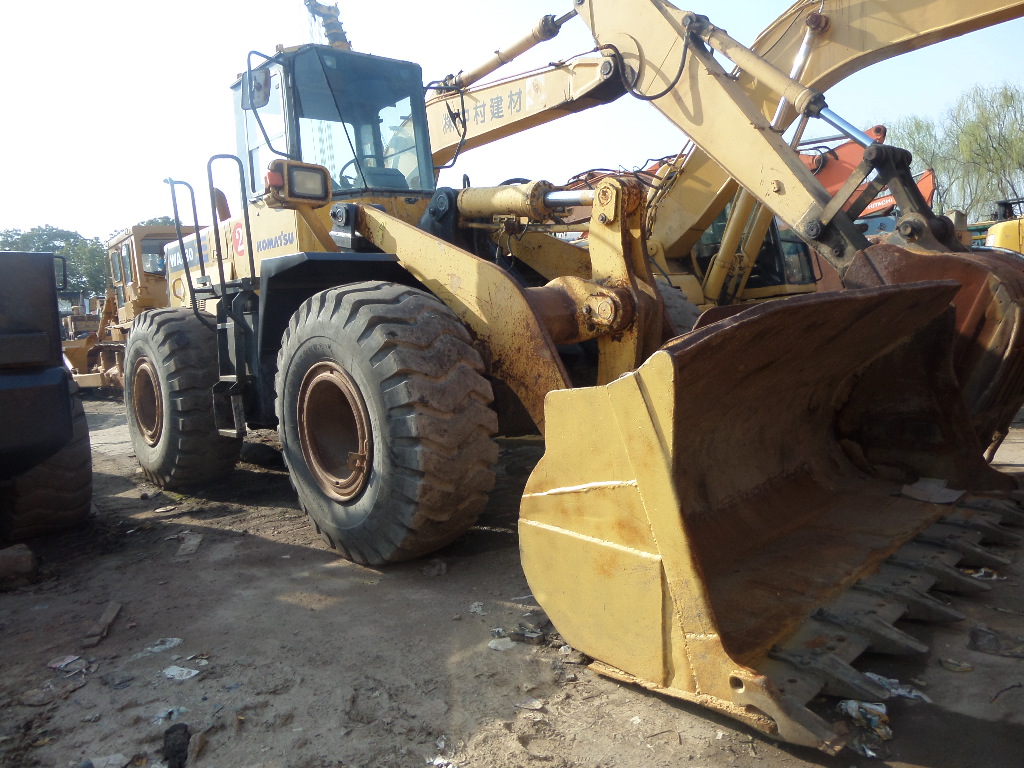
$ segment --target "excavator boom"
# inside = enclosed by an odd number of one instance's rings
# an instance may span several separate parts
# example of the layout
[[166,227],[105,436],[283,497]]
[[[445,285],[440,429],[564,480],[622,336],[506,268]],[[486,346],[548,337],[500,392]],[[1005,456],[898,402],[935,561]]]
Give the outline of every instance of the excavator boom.
[[598,56],[581,58],[558,63],[537,71],[511,77],[474,88],[442,87],[427,101],[427,113],[430,125],[431,147],[435,166],[440,167],[452,161],[459,152],[467,151],[581,111],[605,104],[623,95],[625,91],[614,62],[610,59]]
[[[874,0],[853,3],[848,0],[825,0],[815,7],[802,2],[793,5],[760,34],[750,49],[780,67],[796,69],[796,79],[814,91],[824,92],[851,74],[886,59],[977,30],[1024,16],[1024,3],[1001,0],[984,0],[966,5],[948,0],[923,4]],[[737,190],[737,183],[706,153],[699,149],[688,155],[670,194],[661,197],[657,227],[650,237],[668,258],[683,258]],[[763,116],[779,116],[779,129],[788,126],[797,115],[791,104],[780,112],[778,95],[750,73],[738,71],[737,82],[758,106]]]
[[[991,453],[1004,437],[1012,415],[1024,401],[1024,383],[1013,379],[1024,366],[1019,321],[1023,308],[1013,304],[1022,272],[1004,260],[948,253],[962,250],[948,222],[935,216],[909,176],[909,156],[882,152],[870,145],[875,137],[856,130],[827,108],[821,92],[849,74],[883,59],[1024,14],[1024,3],[984,2],[965,8],[946,2],[932,4],[821,2],[808,14],[806,4],[794,5],[764,32],[749,51],[704,17],[658,0],[627,4],[594,0],[576,6],[614,70],[630,94],[653,103],[697,145],[663,168],[650,200],[648,252],[675,283],[685,287],[692,302],[704,306],[772,295],[772,289],[748,290],[748,282],[773,214],[784,220],[798,236],[811,245],[845,288],[927,278],[938,270],[954,276],[968,271],[967,286],[954,300],[962,323],[956,364],[976,415],[978,437]],[[780,135],[796,115],[827,120],[867,149],[868,154],[845,186],[834,180],[825,188]],[[908,218],[892,241],[919,251],[919,258],[902,259],[899,273],[878,275],[874,261],[843,279],[855,256],[868,245],[844,210],[856,216],[893,179],[881,177],[882,171],[899,177],[889,195]],[[552,69],[541,93],[567,97],[550,99],[527,118],[494,125],[464,125],[461,146],[472,147],[593,104],[599,92],[582,88],[577,102],[563,85],[565,73]],[[734,198],[730,221],[713,260],[694,277],[691,254],[699,239]],[[460,100],[472,100],[476,115],[498,91],[491,87],[459,94]],[[1001,380],[987,389],[981,382],[991,369],[977,366],[982,359],[1002,359]],[[807,279],[776,294],[799,293],[815,289]],[[998,391],[1008,399],[995,406],[981,390]],[[450,129],[443,156],[449,158],[457,133]],[[730,57],[737,68],[729,73],[715,56]]]

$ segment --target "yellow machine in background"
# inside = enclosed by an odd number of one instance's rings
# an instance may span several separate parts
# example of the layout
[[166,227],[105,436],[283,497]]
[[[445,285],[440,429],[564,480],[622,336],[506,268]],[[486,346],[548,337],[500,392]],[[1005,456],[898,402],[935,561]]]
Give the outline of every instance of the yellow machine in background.
[[[62,344],[65,361],[79,387],[123,387],[123,359],[125,342],[135,317],[145,310],[165,306],[169,303],[164,246],[178,235],[175,227],[164,225],[137,225],[119,232],[107,242],[108,291],[91,326],[83,329],[88,335],[73,334]],[[191,233],[194,229],[188,226],[184,231]]]
[[[845,736],[804,706],[817,692],[878,700],[888,693],[850,665],[862,652],[913,653],[924,646],[894,626],[901,617],[950,622],[958,614],[927,592],[984,587],[959,573],[956,563],[1003,563],[981,544],[1018,539],[1002,523],[1022,522],[1015,481],[984,463],[978,431],[976,380],[995,382],[991,400],[1006,407],[1022,390],[1013,304],[974,340],[958,339],[951,305],[963,289],[938,270],[926,280],[899,279],[899,267],[922,253],[947,254],[939,217],[908,192],[905,243],[870,244],[844,207],[872,170],[884,185],[913,188],[907,152],[868,142],[863,165],[836,195],[829,194],[717,57],[725,57],[808,119],[819,117],[855,139],[862,135],[829,109],[822,95],[791,79],[702,17],[658,0],[577,0],[574,6],[604,49],[635,72],[628,89],[661,109],[759,205],[776,212],[803,241],[859,287],[737,308],[672,339],[652,263],[645,189],[635,181],[606,177],[589,190],[561,189],[541,180],[487,188],[435,189],[422,74],[416,64],[351,52],[336,27],[334,45],[286,47],[248,67],[234,87],[239,155],[214,157],[238,170],[241,206],[233,218],[210,190],[215,225],[166,248],[171,307],[143,310],[133,324],[124,355],[125,399],[133,448],[148,479],[167,488],[214,482],[234,465],[247,429],[276,427],[298,500],[326,542],[353,561],[377,565],[420,556],[450,543],[476,521],[494,481],[495,434],[542,433],[548,447],[526,488],[519,521],[523,566],[534,593],[567,641],[595,659],[602,672],[711,707],[785,741],[837,752]],[[586,250],[560,239],[573,208],[590,207]],[[946,505],[917,500],[937,486]]]
[[98,297],[89,297],[84,304],[72,304],[67,314],[62,314],[61,321],[63,337],[66,340],[73,340],[88,334],[97,332],[100,320],[100,313],[103,301]]
[[984,235],[984,243],[986,247],[1010,250],[1018,253],[1024,251],[1024,218],[1020,214],[1024,199],[999,200],[995,204],[995,214],[992,220],[971,225],[972,230],[987,226],[987,230]]

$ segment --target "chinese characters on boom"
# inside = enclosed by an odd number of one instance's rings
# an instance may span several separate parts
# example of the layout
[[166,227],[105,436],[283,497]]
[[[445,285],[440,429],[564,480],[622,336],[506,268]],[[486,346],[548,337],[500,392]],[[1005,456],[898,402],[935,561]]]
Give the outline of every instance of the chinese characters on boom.
[[[470,112],[472,112],[472,121],[475,126],[504,119],[508,115],[521,113],[523,108],[522,95],[522,88],[506,95],[498,95],[489,99],[488,101],[473,105],[471,109],[463,110],[463,120],[468,122]],[[450,133],[456,131],[452,118],[452,111],[443,116],[443,133]],[[458,114],[456,110],[453,114]]]

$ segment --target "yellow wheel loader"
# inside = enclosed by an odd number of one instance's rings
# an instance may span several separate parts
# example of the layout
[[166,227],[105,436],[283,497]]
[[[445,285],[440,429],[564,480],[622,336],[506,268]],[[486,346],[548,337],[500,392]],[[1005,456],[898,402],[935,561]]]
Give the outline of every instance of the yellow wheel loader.
[[[135,317],[145,310],[166,306],[169,301],[164,251],[165,245],[176,238],[177,230],[173,225],[135,225],[115,234],[106,244],[107,255],[108,289],[97,320],[87,335],[72,334],[62,345],[66,364],[80,388],[123,388],[123,365],[125,341]],[[193,229],[186,226],[183,233],[191,233]]]
[[[493,481],[494,434],[544,433],[546,453],[527,483],[519,524],[524,569],[537,598],[567,641],[592,657],[602,672],[719,710],[773,737],[834,753],[842,748],[844,734],[805,706],[817,693],[881,700],[887,693],[850,665],[862,652],[917,653],[925,646],[894,624],[902,618],[953,622],[959,615],[929,591],[969,592],[986,586],[961,574],[958,563],[1004,563],[983,545],[1020,539],[1005,524],[1022,522],[1015,481],[985,464],[954,359],[956,281],[940,279],[802,296],[742,308],[673,339],[647,253],[645,192],[638,183],[607,177],[592,190],[565,190],[539,180],[490,188],[435,189],[420,67],[351,51],[335,29],[336,44],[279,49],[272,57],[254,54],[234,89],[240,143],[237,156],[217,155],[210,163],[236,169],[243,203],[234,218],[210,195],[215,225],[167,247],[171,306],[138,315],[125,351],[125,398],[132,441],[146,476],[166,488],[208,482],[232,467],[247,428],[277,428],[300,503],[328,544],[356,562],[380,565],[428,553],[458,537],[480,514]],[[616,2],[575,0],[599,40],[635,57],[637,77],[629,87],[688,117],[718,162],[843,273],[870,274],[874,264],[905,257],[905,247],[869,244],[844,209],[845,200],[828,195],[711,54],[714,45],[803,110],[857,135],[821,98],[733,41],[703,18],[662,3],[628,3],[648,31],[669,23],[677,42],[652,58],[638,29],[616,36]],[[896,148],[872,147],[868,160],[890,186],[909,182],[908,157]],[[569,208],[592,209],[585,251],[561,239]],[[170,179],[176,219],[183,184]],[[698,130],[699,116],[715,115],[715,125]],[[508,241],[527,244],[509,260]]]

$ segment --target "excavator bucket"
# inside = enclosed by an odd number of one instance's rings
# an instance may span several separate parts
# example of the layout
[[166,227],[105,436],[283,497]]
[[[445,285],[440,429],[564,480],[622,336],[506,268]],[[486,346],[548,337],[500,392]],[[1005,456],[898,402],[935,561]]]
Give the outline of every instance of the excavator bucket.
[[955,280],[962,286],[953,300],[957,330],[953,345],[953,364],[971,413],[975,432],[990,460],[1006,435],[1013,419],[1024,403],[1024,264],[1018,254],[995,250],[917,253],[894,245],[873,245],[856,257],[846,275],[845,282],[856,287],[864,287],[944,279]]
[[928,590],[979,591],[988,586],[961,574],[956,564],[1004,562],[980,545],[986,537],[1015,540],[1002,514],[915,500],[902,481],[927,476],[955,483],[991,485],[991,469],[982,460],[950,359],[955,326],[948,305],[958,286],[948,281],[805,296],[759,305],[667,343],[638,369],[605,386],[551,392],[546,399],[546,453],[526,484],[519,525],[523,565],[534,594],[566,641],[594,659],[596,671],[718,710],[778,739],[835,753],[843,747],[843,730],[806,707],[818,693],[871,701],[887,698],[885,690],[850,664],[864,651],[902,654],[924,652],[926,645],[893,623],[903,618],[949,622],[963,617]]

